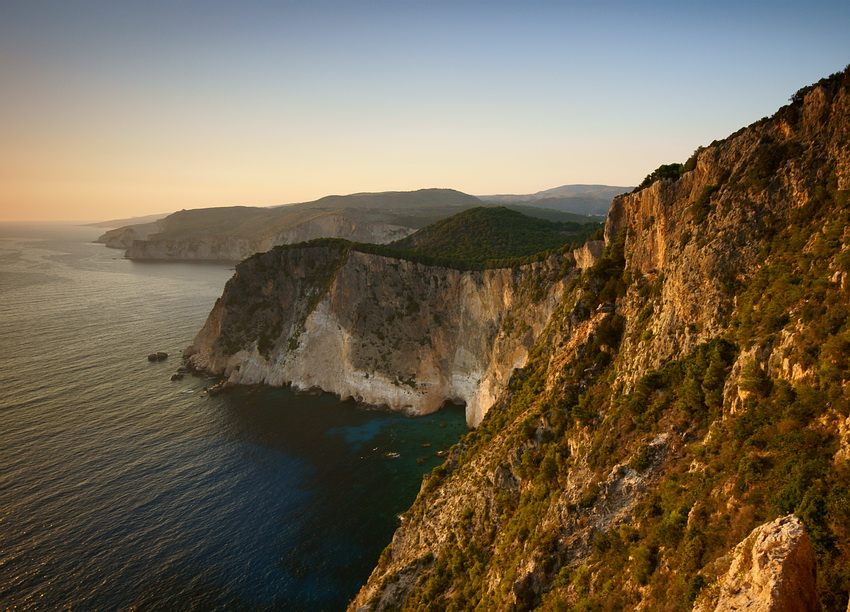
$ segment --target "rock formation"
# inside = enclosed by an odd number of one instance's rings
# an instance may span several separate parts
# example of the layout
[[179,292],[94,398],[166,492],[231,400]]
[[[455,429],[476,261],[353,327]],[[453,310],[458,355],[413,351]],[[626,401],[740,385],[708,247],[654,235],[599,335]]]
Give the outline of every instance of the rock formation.
[[727,571],[720,579],[716,587],[695,605],[694,612],[722,612],[728,610],[748,610],[768,612],[818,612],[821,608],[818,598],[814,551],[803,523],[795,516],[789,514],[757,528],[722,560],[731,562]]
[[110,230],[101,235],[95,242],[105,244],[108,248],[125,249],[130,247],[134,242],[146,240],[152,235],[160,231],[160,224],[156,221],[147,223],[130,225]]
[[[570,284],[532,348],[520,377],[513,378],[477,428],[455,447],[445,464],[424,478],[421,491],[350,610],[449,609],[604,609],[687,610],[715,576],[715,563],[758,526],[794,511],[810,531],[815,555],[809,555],[798,519],[781,519],[751,536],[757,559],[783,576],[781,589],[739,560],[729,580],[752,583],[734,604],[725,594],[721,609],[846,609],[850,579],[850,472],[840,456],[850,401],[850,293],[850,81],[850,68],[801,91],[780,112],[703,149],[685,163],[661,168],[637,191],[614,199],[605,229],[606,252]],[[818,576],[817,599],[810,604],[815,560]]]
[[339,241],[277,248],[241,263],[187,354],[191,366],[227,378],[231,384],[291,385],[297,389],[319,389],[367,403],[415,414],[433,413],[447,402],[466,404],[468,424],[478,425],[516,368],[523,366],[532,341],[545,325],[567,280],[564,274],[572,260],[568,254],[516,269],[461,271],[360,252]]
[[293,244],[318,238],[341,238],[356,241],[383,244],[403,238],[413,232],[412,228],[386,223],[362,221],[342,211],[313,213],[306,218],[283,229],[272,233],[262,232],[245,235],[230,235],[223,233],[208,235],[203,234],[171,237],[167,234],[151,234],[143,239],[136,239],[127,245],[125,256],[129,259],[143,261],[239,261],[253,254],[267,251],[278,245]]

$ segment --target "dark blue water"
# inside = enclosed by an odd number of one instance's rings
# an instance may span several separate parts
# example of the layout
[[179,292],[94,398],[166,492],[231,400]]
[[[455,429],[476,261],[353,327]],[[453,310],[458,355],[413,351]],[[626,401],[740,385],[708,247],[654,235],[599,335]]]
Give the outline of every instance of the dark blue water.
[[[120,258],[122,253],[89,243],[99,230],[42,225],[36,228],[0,224],[0,608],[100,610],[194,610],[235,609],[340,610],[357,593],[396,527],[396,515],[410,506],[424,473],[442,461],[435,453],[457,441],[465,430],[462,409],[417,419],[362,409],[329,396],[297,396],[285,389],[244,389],[211,398],[201,392],[211,381],[194,375],[171,383],[181,349],[190,343],[232,272],[220,265],[133,263]],[[145,355],[162,349],[172,355],[165,362],[149,363]]]

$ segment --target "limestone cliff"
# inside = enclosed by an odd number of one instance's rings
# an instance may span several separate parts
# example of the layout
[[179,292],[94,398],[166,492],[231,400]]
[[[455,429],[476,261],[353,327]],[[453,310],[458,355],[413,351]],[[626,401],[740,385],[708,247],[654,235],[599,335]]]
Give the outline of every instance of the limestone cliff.
[[695,605],[694,612],[722,612],[728,610],[755,610],[767,612],[818,612],[821,608],[817,594],[814,551],[810,540],[803,524],[797,517],[790,515],[758,527],[726,556],[718,561],[720,565],[729,565],[726,573],[719,578],[716,586],[708,591]]
[[544,327],[568,280],[571,256],[560,256],[514,269],[462,271],[360,252],[341,242],[326,242],[277,248],[242,262],[188,352],[190,365],[226,377],[229,383],[287,385],[300,389],[319,389],[363,402],[415,414],[435,412],[447,402],[465,403],[469,425],[477,425],[505,386],[513,371],[524,364],[530,345]]
[[[850,406],[850,68],[801,91],[781,111],[697,152],[688,162],[659,168],[635,192],[614,199],[605,229],[605,252],[598,258],[591,245],[576,255],[585,271],[560,295],[526,359],[476,429],[456,446],[444,465],[423,480],[421,492],[350,609],[606,610],[611,609],[688,610],[716,576],[716,563],[758,526],[794,512],[811,535],[814,556],[799,555],[798,576],[817,577],[818,605],[831,610],[846,610],[850,580],[850,468],[846,461],[846,426]],[[798,594],[780,590],[776,609],[791,609]],[[770,563],[772,539],[760,531],[749,543],[758,542]],[[757,608],[755,591],[741,606]],[[759,584],[771,584],[766,574],[751,578]]]

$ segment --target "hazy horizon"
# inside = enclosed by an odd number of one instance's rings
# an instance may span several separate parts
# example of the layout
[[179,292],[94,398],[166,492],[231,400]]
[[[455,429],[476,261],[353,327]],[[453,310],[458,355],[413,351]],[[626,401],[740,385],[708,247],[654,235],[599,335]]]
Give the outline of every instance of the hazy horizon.
[[104,221],[193,208],[240,205],[265,206],[310,201],[331,194],[449,188],[476,195],[533,193],[567,184],[635,185],[660,164],[686,160],[694,150],[776,111],[797,90],[850,64],[850,5],[841,2],[703,3],[406,2],[118,2],[9,1],[0,4],[0,71],[5,87],[0,99],[3,135],[0,141],[0,220]]

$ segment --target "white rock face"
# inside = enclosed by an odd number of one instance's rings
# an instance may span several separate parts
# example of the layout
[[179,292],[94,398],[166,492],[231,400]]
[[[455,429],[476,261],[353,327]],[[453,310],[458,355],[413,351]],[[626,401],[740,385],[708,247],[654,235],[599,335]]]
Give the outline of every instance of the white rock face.
[[594,240],[587,242],[581,247],[573,251],[577,267],[582,270],[590,268],[602,256],[605,246],[605,240]]
[[694,612],[741,610],[765,612],[815,612],[821,609],[816,590],[816,563],[811,543],[800,519],[793,515],[789,515],[757,528],[728,555],[732,563],[716,588],[694,606]]
[[[561,260],[532,264],[518,270],[506,269],[467,272],[430,266],[334,247],[295,246],[276,250],[247,260],[240,266],[188,352],[192,366],[227,377],[228,383],[241,384],[291,385],[298,390],[319,389],[347,398],[412,414],[431,414],[448,402],[465,404],[468,425],[478,425],[516,368],[524,366],[530,346],[546,324],[565,285],[559,275]],[[547,276],[546,290],[536,290],[535,277]]]

